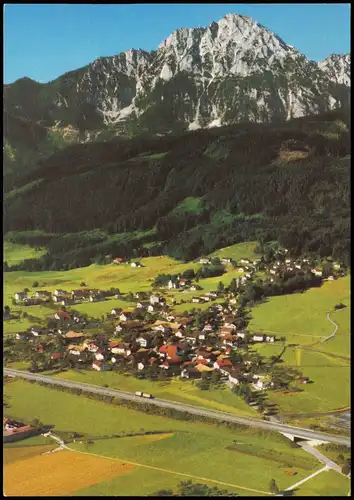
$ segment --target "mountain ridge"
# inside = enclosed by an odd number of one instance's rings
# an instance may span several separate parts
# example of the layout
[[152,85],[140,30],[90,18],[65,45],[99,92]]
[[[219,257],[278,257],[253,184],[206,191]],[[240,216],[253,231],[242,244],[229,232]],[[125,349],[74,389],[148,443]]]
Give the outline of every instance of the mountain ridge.
[[[128,120],[137,121],[140,127],[153,130],[157,113],[162,110],[167,116],[171,102],[176,106],[170,121],[183,122],[184,128],[199,128],[237,122],[241,120],[260,121],[295,118],[309,113],[324,112],[344,104],[334,88],[337,84],[349,87],[350,55],[339,56],[334,54],[319,62],[310,61],[295,48],[287,44],[277,35],[250,17],[233,14],[228,14],[220,20],[202,28],[180,28],[174,31],[153,51],[130,49],[117,55],[99,58],[84,67],[68,72],[45,85],[31,80],[31,86],[36,83],[36,93],[45,93],[48,102],[43,103],[43,97],[39,97],[42,116],[34,114],[33,118],[52,125],[57,119],[85,129],[99,127]],[[12,114],[23,107],[23,103],[11,105],[11,95],[12,86],[25,83],[29,86],[29,79],[25,78],[5,86],[5,105]],[[247,109],[241,110],[243,100],[247,102]],[[163,131],[169,131],[168,123],[164,123]],[[156,114],[150,112],[151,107],[157,108]],[[146,114],[148,119],[139,123]],[[253,76],[253,81],[243,81]],[[81,118],[83,123],[77,123],[77,118]]]

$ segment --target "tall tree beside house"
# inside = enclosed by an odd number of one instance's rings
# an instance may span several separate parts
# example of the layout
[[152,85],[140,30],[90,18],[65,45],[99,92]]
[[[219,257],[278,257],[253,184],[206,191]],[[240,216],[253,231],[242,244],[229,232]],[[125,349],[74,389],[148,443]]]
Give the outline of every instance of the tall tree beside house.
[[11,311],[10,307],[7,305],[4,307],[4,313],[5,315],[9,315]]
[[225,289],[225,288],[224,284],[220,281],[218,284],[217,289],[218,293],[223,293]]

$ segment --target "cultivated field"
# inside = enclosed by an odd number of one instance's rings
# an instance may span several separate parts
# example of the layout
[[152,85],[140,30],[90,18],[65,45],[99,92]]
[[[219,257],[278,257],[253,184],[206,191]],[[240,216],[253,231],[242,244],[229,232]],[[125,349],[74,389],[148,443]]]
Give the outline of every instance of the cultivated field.
[[[245,495],[267,493],[270,479],[275,478],[280,489],[294,484],[294,478],[285,476],[284,470],[297,470],[296,480],[300,480],[318,469],[318,462],[301,449],[291,448],[290,442],[280,435],[248,429],[244,430],[233,430],[203,423],[182,421],[148,414],[96,401],[21,381],[5,384],[5,394],[9,400],[8,416],[32,420],[37,417],[44,423],[54,425],[54,433],[81,433],[83,443],[72,443],[68,445],[78,451],[114,458],[135,467],[131,473],[136,480],[131,483],[132,494],[147,494],[143,480],[151,469],[151,480],[147,481],[151,494],[158,489],[172,488],[181,480],[191,479],[195,482],[202,482]],[[53,462],[65,459],[70,465],[71,471],[84,471],[88,474],[87,483],[80,477],[75,483],[76,494],[99,494],[105,490],[106,494],[121,495],[129,489],[128,475],[117,477],[121,470],[107,468],[109,477],[97,472],[95,476],[100,478],[100,484],[91,487],[91,472],[104,465],[84,464],[73,468],[73,456],[67,452],[58,452],[53,455]],[[50,465],[48,471],[39,461],[35,466],[37,470],[45,470],[46,477],[53,477],[51,482],[55,488],[58,479]],[[141,433],[156,430],[160,436],[150,437],[112,437],[129,433]],[[67,474],[67,482],[63,480],[61,494],[68,493],[73,486],[73,472]],[[43,489],[43,482],[34,484],[34,494],[55,494]],[[55,469],[66,472],[66,466],[57,463]],[[88,438],[94,440],[93,444],[85,444]],[[160,480],[158,484],[156,473],[160,470]],[[47,459],[50,455],[33,459]]]
[[74,492],[84,487],[98,483],[109,478],[128,473],[133,469],[132,465],[122,463],[88,455],[67,451],[61,451],[52,454],[34,457],[6,465],[4,472],[4,491],[7,496],[61,496],[70,495]]
[[42,445],[23,445],[21,448],[20,444],[25,443],[25,441],[16,443],[18,446],[11,447],[7,445],[4,445],[3,455],[4,459],[4,466],[8,465],[42,455],[43,453],[48,452],[57,447],[53,440],[52,444]]

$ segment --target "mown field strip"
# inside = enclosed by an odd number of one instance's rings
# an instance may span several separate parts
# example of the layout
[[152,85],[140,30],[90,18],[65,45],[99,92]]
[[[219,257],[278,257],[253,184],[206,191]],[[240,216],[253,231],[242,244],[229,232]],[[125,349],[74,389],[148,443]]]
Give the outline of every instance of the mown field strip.
[[66,449],[75,452],[93,456],[101,458],[105,458],[108,460],[118,461],[121,462],[139,467],[142,467],[159,471],[167,473],[191,478],[201,480],[218,484],[231,487],[236,489],[240,489],[253,492],[258,493],[265,495],[269,495],[269,492],[266,492],[242,486],[211,479],[197,476],[189,474],[178,472],[167,469],[147,465],[116,458],[104,456],[86,452],[79,450],[70,448],[66,446]]

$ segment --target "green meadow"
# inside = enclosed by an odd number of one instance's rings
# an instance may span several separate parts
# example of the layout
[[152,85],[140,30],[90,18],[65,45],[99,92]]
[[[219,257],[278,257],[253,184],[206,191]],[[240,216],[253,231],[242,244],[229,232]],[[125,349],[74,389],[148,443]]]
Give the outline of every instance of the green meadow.
[[[233,413],[245,416],[258,416],[256,410],[249,406],[237,395],[233,393],[225,385],[220,389],[211,389],[207,391],[201,390],[191,381],[174,378],[166,382],[145,380],[140,380],[131,375],[126,375],[113,372],[97,372],[93,370],[84,371],[72,370],[59,373],[45,372],[45,374],[61,378],[102,386],[106,384],[111,388],[132,392],[139,391],[151,393],[156,397],[160,398],[203,407],[211,409]],[[16,368],[11,365],[8,366]]]
[[[301,392],[268,391],[268,399],[272,402],[278,405],[279,413],[286,413],[314,414],[322,412],[327,412],[350,406],[350,364],[348,361],[331,357],[326,354],[312,351],[298,349],[288,346],[282,357],[282,359],[285,365],[298,368],[302,371],[303,375],[310,378],[313,383],[307,384],[296,384],[301,390]],[[261,354],[267,357],[280,354],[282,349],[281,345],[277,344],[269,345],[258,345],[253,347]]]
[[327,470],[312,478],[297,488],[295,492],[295,496],[306,496],[310,497],[314,496],[321,497],[347,497],[351,487],[349,478],[338,473],[332,470]]
[[14,244],[10,242],[4,241],[4,256],[3,260],[9,264],[7,265],[12,265],[17,264],[21,262],[26,259],[38,259],[42,255],[46,253],[45,249],[37,250],[27,245]]
[[319,288],[314,288],[302,293],[273,297],[252,309],[252,319],[249,325],[250,331],[263,331],[277,334],[279,336],[285,336],[288,343],[296,343],[300,345],[310,345],[331,334],[334,327],[326,318],[326,313],[332,311],[335,305],[341,302],[347,306],[346,313],[341,311],[330,314],[335,322],[337,316],[343,327],[337,332],[338,338],[330,340],[331,352],[341,354],[350,354],[345,350],[348,346],[349,332],[350,286],[350,275],[330,282],[326,282]]
[[[177,473],[203,478],[204,481],[191,479],[195,482],[219,481],[234,485],[234,490],[240,490],[240,495],[252,493],[241,488],[248,488],[267,493],[270,479],[275,478],[280,489],[285,489],[318,469],[318,462],[301,449],[291,448],[289,442],[280,435],[251,429],[233,430],[214,425],[176,420],[160,416],[151,415],[119,406],[115,406],[19,380],[4,384],[4,392],[8,402],[7,415],[14,418],[29,420],[37,418],[43,423],[55,426],[53,432],[78,433],[85,434],[84,439],[90,438],[95,442],[91,444],[70,443],[70,447],[76,450],[132,462],[143,465],[161,468],[159,489],[172,488],[181,480],[189,479],[173,475]],[[122,494],[120,488],[120,477],[106,483],[106,494]],[[128,437],[114,438],[114,436],[130,433],[140,433],[148,431],[158,431],[161,436]],[[137,480],[146,476],[146,469],[138,467],[133,475]],[[99,485],[88,489],[84,493],[91,495],[103,491],[103,486]],[[147,494],[138,487],[143,485],[143,479],[131,486],[136,493]],[[288,469],[297,471],[296,481],[283,473]],[[151,493],[155,491],[156,480],[153,475],[149,484]],[[123,477],[122,489],[128,492],[129,485]],[[224,489],[230,489],[224,485],[219,485]]]
[[[30,325],[44,319],[52,314],[55,307],[45,305],[25,307],[18,305],[12,307],[12,299],[15,293],[25,288],[29,288],[31,294],[44,289],[52,292],[58,287],[69,291],[80,287],[80,282],[85,282],[88,287],[103,289],[118,287],[122,293],[144,291],[151,291],[152,282],[158,274],[180,274],[189,269],[197,270],[201,265],[197,262],[183,263],[165,256],[141,258],[142,268],[133,268],[127,264],[92,265],[84,268],[78,268],[66,271],[51,271],[33,272],[17,271],[4,273],[4,304],[9,306],[20,312],[25,311],[39,320],[29,321],[23,318],[4,322],[4,332],[8,334],[26,330]],[[209,308],[208,304],[194,304],[190,302],[193,296],[197,296],[216,289],[220,280],[226,285],[241,274],[228,265],[223,276],[200,280],[199,284],[204,290],[183,293],[173,290],[165,291],[168,297],[187,301],[187,303],[176,305],[174,310],[179,313],[194,308],[203,310]],[[96,318],[109,313],[114,307],[131,308],[134,304],[112,298],[102,302],[93,303],[85,302],[75,305],[75,309]],[[252,242],[247,244],[242,243],[214,252],[213,256],[224,251],[227,256],[239,255],[250,258],[254,255],[253,250],[256,244]],[[8,244],[9,259],[14,258],[21,253],[21,246],[23,256],[27,250],[25,246]],[[35,289],[33,286],[34,282],[38,282],[39,286]]]

